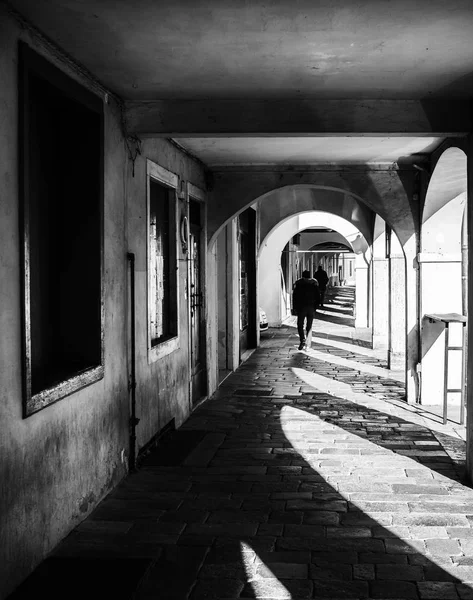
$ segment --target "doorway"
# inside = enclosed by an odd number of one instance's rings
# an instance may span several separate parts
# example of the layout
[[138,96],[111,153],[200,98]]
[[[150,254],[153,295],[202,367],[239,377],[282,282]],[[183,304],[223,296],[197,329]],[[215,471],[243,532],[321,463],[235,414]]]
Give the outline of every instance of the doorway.
[[256,214],[253,208],[249,208],[239,215],[238,223],[239,253],[239,278],[240,322],[240,363],[242,360],[242,356],[250,349],[256,347],[256,260],[255,256],[256,250]]
[[202,241],[201,206],[199,202],[189,199],[189,218],[190,222],[189,235],[189,277],[190,325],[191,382],[191,400],[194,407],[206,394],[206,376],[204,332],[205,331],[203,297]]

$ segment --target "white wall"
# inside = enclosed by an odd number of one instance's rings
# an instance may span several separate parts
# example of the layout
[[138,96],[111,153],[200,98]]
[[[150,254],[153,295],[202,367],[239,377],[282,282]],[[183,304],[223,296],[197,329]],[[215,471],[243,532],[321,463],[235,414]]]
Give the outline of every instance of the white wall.
[[[426,318],[427,314],[463,313],[462,280],[462,226],[467,198],[466,190],[467,180],[467,163],[466,154],[458,148],[450,147],[441,154],[430,180],[422,216],[421,243],[421,252],[417,257],[419,268],[420,289],[421,351],[422,374],[421,379],[421,401],[425,404],[440,404],[443,400],[445,344],[445,326]],[[460,353],[455,351],[449,353],[450,366],[448,376],[457,382],[457,388],[461,377],[461,366]],[[450,325],[461,346],[461,325]]]
[[285,305],[282,298],[281,281],[281,253],[288,240],[292,238],[294,229],[294,223],[291,219],[282,224],[275,233],[267,238],[260,249],[258,265],[258,279],[259,301],[260,306],[266,313],[270,326],[279,326],[285,317],[283,309]]

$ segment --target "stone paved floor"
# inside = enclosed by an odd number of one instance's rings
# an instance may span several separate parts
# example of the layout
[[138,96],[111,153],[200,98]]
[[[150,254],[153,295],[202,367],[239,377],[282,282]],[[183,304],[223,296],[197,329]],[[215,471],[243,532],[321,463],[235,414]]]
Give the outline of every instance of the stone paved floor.
[[[473,599],[473,489],[463,484],[464,448],[461,429],[403,403],[400,376],[383,370],[383,363],[348,323],[318,320],[311,350],[299,353],[296,331],[291,322],[263,334],[261,346],[235,373],[226,379],[216,395],[198,408],[177,433],[194,441],[187,454],[166,465],[164,451],[149,454],[138,472],[128,477],[60,544],[50,558],[51,569],[44,574],[49,597],[74,598],[73,590],[88,589],[88,598],[132,598],[137,600],[276,599],[330,598],[335,599]],[[60,569],[69,576],[69,594],[54,596]],[[31,586],[19,598],[42,596],[38,589]],[[112,591],[107,586],[107,577],[116,583]],[[96,580],[88,579],[92,562]]]

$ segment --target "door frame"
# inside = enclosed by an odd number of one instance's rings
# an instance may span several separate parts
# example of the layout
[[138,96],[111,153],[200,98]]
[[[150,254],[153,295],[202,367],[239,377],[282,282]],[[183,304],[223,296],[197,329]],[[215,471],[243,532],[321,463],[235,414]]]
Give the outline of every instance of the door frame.
[[[204,318],[203,327],[200,334],[203,338],[202,343],[202,354],[205,361],[205,379],[207,394],[209,389],[209,351],[205,329],[207,309],[207,213],[206,196],[204,190],[187,181],[186,183],[186,214],[189,225],[188,230],[190,234],[190,201],[192,200],[199,203],[201,208],[201,228],[200,251],[201,255],[200,259],[201,263],[200,275],[202,295],[202,314]],[[189,411],[192,412],[199,404],[205,400],[207,396],[205,395],[194,405],[192,400],[192,336],[191,313],[191,306],[190,271],[191,267],[188,250],[187,257],[187,273],[186,294],[188,318],[188,368],[189,372],[188,385],[188,393]]]

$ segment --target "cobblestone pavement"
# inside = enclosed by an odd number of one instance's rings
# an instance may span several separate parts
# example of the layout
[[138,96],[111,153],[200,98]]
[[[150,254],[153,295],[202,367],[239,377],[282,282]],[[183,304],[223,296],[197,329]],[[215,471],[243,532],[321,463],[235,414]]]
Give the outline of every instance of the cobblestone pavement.
[[[49,597],[53,597],[61,572],[66,573],[76,591],[88,586],[87,597],[181,600],[253,598],[269,600],[319,598],[346,599],[473,599],[473,490],[462,482],[465,446],[458,428],[425,415],[401,401],[402,383],[386,371],[386,379],[380,375],[383,365],[368,348],[353,344],[354,331],[328,330],[318,320],[312,349],[299,353],[297,334],[291,324],[263,333],[261,347],[233,374],[227,378],[215,396],[200,406],[174,436],[187,451],[173,454],[172,440],[146,457],[137,473],[129,476],[59,545],[49,560],[50,568],[19,597],[41,597],[38,581],[46,582]],[[92,565],[96,580],[87,580]]]

